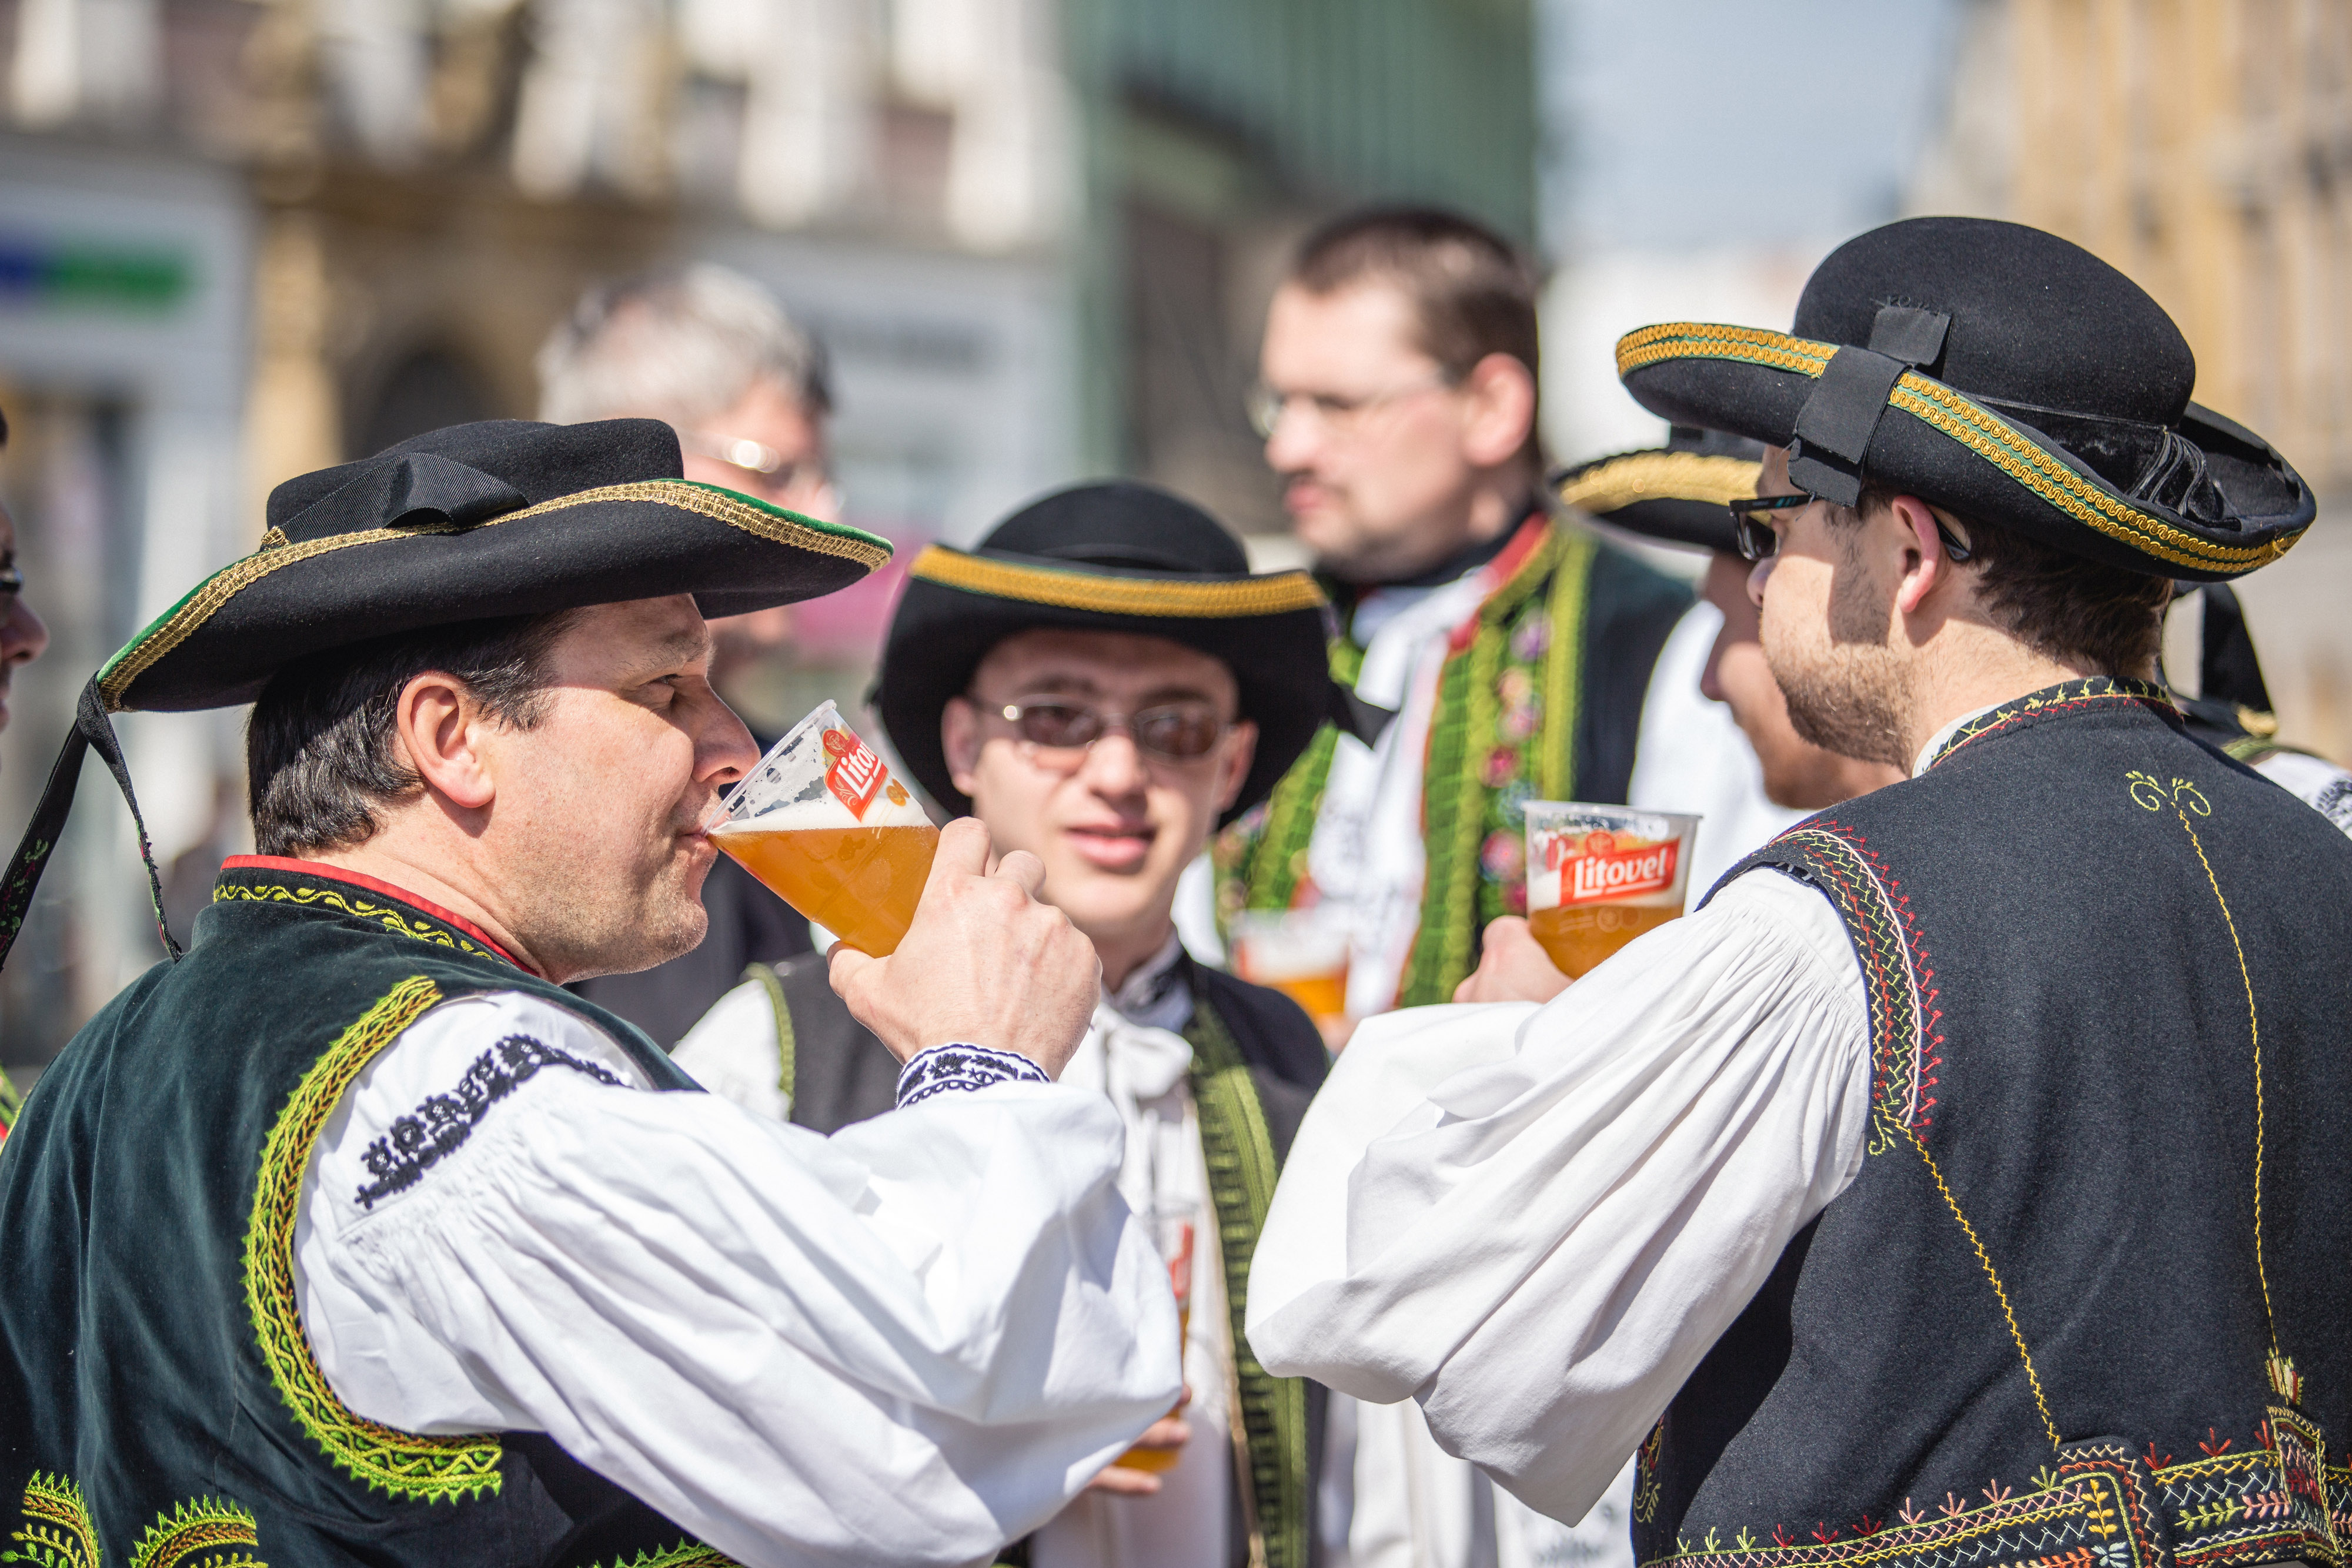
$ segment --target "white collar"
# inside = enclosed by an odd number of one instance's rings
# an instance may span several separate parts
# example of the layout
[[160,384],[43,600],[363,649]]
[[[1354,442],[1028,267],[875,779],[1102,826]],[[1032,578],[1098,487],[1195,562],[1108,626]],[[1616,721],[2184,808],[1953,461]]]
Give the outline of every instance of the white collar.
[[1932,735],[1918,754],[1911,770],[1911,777],[1916,778],[1925,774],[1943,747],[1965,726],[2003,706],[2006,702],[2015,699],[2003,699],[1958,715]]

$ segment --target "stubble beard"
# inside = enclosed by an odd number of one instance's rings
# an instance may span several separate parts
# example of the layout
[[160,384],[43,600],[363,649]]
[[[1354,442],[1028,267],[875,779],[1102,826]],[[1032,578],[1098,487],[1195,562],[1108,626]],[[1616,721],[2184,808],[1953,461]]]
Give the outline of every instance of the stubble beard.
[[1791,648],[1783,639],[1766,639],[1767,660],[1785,696],[1791,727],[1803,740],[1841,756],[1908,770],[1911,760],[1904,747],[1904,720],[1909,706],[1903,673],[1887,642],[1891,628],[1885,610],[1864,588],[1842,572],[1829,603],[1825,641]]

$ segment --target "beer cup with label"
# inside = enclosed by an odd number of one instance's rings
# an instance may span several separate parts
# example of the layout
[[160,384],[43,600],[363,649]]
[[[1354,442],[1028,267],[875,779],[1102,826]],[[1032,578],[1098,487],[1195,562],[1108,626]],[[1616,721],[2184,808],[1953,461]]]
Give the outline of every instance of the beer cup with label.
[[1690,854],[1700,819],[1695,815],[1650,812],[1588,803],[1532,801],[1526,806],[1527,888],[1529,929],[1556,967],[1573,978],[1581,977],[1637,936],[1684,913]]
[[[1166,1267],[1177,1303],[1180,1322],[1180,1361],[1189,1346],[1190,1298],[1194,1266],[1197,1207],[1186,1203],[1159,1203],[1145,1209],[1137,1217],[1146,1227]],[[1161,1473],[1174,1467],[1181,1457],[1181,1449],[1131,1448],[1112,1462],[1118,1467]],[[1181,1402],[1169,1413],[1172,1416],[1183,1407]]]
[[829,699],[800,722],[720,803],[725,816],[709,829],[711,840],[797,911],[852,946],[879,957],[892,955],[910,925],[940,836],[908,788],[893,777],[886,762],[845,723]]
[[1346,1014],[1351,934],[1341,921],[1314,909],[1243,912],[1234,916],[1230,930],[1234,972],[1245,980],[1279,989],[1299,1004],[1319,1025],[1342,1019]]

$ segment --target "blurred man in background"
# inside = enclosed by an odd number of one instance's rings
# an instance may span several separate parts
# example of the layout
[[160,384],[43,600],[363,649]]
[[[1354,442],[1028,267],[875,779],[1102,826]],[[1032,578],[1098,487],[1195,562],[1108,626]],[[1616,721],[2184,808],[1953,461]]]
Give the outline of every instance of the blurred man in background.
[[[17,564],[15,523],[4,506],[0,507],[0,729],[5,729],[11,715],[7,704],[15,670],[40,656],[47,647],[49,634],[41,619],[23,599],[25,580]],[[18,1096],[4,1071],[0,1072],[0,1145],[5,1143],[19,1105]],[[0,448],[5,448],[8,434],[5,416],[0,416]]]
[[[560,423],[631,416],[661,419],[677,431],[687,479],[718,485],[823,520],[834,520],[839,498],[829,476],[825,423],[833,405],[823,347],[758,283],[722,267],[701,263],[591,288],[540,351],[541,419]],[[754,963],[771,963],[811,951],[806,925],[732,862],[722,858],[704,885],[710,935],[695,951],[641,973],[604,977],[581,984],[579,991],[671,1046]],[[729,698],[743,674],[789,645],[793,624],[788,608],[713,619],[712,685]]]
[[[1538,423],[1536,275],[1507,242],[1468,219],[1432,210],[1376,210],[1340,218],[1307,241],[1270,307],[1253,412],[1297,537],[1312,552],[1339,615],[1332,672],[1370,707],[1354,735],[1327,727],[1262,810],[1241,821],[1219,842],[1218,913],[1316,905],[1349,925],[1348,1013],[1360,1019],[1399,1006],[1444,1001],[1476,966],[1485,925],[1525,911],[1523,801],[1531,798],[1624,802],[1644,693],[1663,643],[1691,600],[1682,586],[1545,512]],[[1444,1568],[1492,1561],[1501,1533],[1507,1560],[1553,1530],[1433,1444],[1414,1405],[1363,1407],[1335,1398],[1328,1466],[1353,1563]]]
[[1519,803],[1529,798],[1624,801],[1643,696],[1660,648],[1690,599],[1682,586],[1547,516],[1539,496],[1544,464],[1537,435],[1537,278],[1507,242],[1469,220],[1434,210],[1379,210],[1342,218],[1308,239],[1270,307],[1253,409],[1298,538],[1310,549],[1340,615],[1333,672],[1367,703],[1397,714],[1392,723],[1321,736],[1269,803],[1221,843],[1220,914],[1316,904],[1342,915],[1352,934],[1347,998],[1352,1016],[1444,999],[1477,963],[1479,931],[1495,916],[1525,912]]

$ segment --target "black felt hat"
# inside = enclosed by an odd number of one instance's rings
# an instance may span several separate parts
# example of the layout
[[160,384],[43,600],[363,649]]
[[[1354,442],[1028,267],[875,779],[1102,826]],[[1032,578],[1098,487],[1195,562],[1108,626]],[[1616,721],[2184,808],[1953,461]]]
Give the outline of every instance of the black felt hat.
[[1851,507],[1865,481],[1918,496],[1967,517],[2013,528],[2059,549],[2128,570],[2203,582],[2237,577],[2282,556],[2315,516],[2312,492],[2284,458],[2251,431],[2192,402],[2195,361],[2176,325],[2145,291],[2087,251],[2039,229],[1989,220],[1940,217],[1906,220],[1864,234],[1828,256],[1808,280],[1790,331],[1677,322],[1641,329],[1618,342],[1618,373],[1638,402],[1674,423],[1722,430],[1790,449],[1792,486]]
[[1327,600],[1303,570],[1252,576],[1241,544],[1205,511],[1163,490],[1130,481],[1075,486],[1034,501],[1002,522],[971,552],[933,545],[915,559],[888,632],[874,700],[892,744],[916,780],[944,808],[961,814],[972,809],[950,778],[940,736],[940,716],[949,699],[965,694],[976,666],[994,645],[1015,632],[1045,627],[1146,634],[1195,649],[1226,663],[1238,685],[1240,713],[1260,731],[1252,768],[1225,822],[1265,798],[1328,718],[1354,722],[1328,671]]
[[[735,613],[819,596],[856,581],[889,558],[887,542],[855,528],[815,521],[725,489],[684,480],[676,433],[656,420],[618,420],[564,426],[507,420],[456,426],[418,436],[373,457],[289,479],[270,495],[260,548],[207,578],[110,659],[81,694],[76,723],[0,891],[0,957],[5,957],[69,809],[84,751],[96,747],[139,815],[109,715],[131,709],[193,710],[252,701],[281,667],[341,646],[449,623],[689,592],[709,615]],[[160,886],[151,857],[148,867],[162,926]]]
[[1757,495],[1761,456],[1760,443],[1721,432],[1675,425],[1665,446],[1622,453],[1560,470],[1549,481],[1558,500],[1596,519],[1659,542],[1728,553],[1738,551],[1738,534],[1726,503]]

